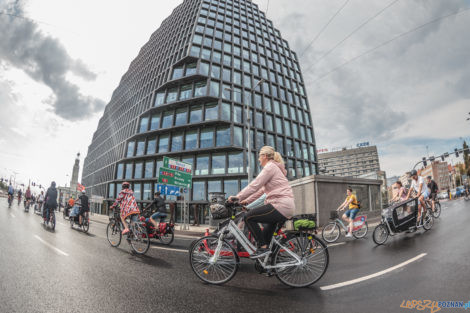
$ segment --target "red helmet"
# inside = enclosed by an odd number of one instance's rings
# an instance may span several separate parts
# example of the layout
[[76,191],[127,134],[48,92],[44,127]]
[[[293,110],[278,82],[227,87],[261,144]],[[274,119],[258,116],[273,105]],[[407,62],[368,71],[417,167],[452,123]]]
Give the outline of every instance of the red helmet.
[[130,183],[128,182],[123,182],[122,185],[123,190],[125,188],[129,188],[130,187]]

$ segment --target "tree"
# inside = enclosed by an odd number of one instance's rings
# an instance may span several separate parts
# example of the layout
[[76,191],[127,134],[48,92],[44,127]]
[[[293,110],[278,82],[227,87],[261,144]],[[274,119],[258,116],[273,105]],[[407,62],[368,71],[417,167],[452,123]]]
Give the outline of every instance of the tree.
[[463,156],[465,167],[466,172],[470,177],[470,158],[469,154],[468,147],[467,143],[464,140],[463,144],[463,148],[464,152],[463,151]]

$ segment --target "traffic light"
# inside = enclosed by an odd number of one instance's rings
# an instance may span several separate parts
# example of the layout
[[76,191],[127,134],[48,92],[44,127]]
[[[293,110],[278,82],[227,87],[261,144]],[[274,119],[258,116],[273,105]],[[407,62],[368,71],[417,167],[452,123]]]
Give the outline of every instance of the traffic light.
[[434,162],[435,161],[435,157],[433,156],[432,155],[429,159],[429,161]]
[[457,157],[459,157],[459,152],[457,148],[454,149],[455,155]]
[[422,160],[424,168],[425,166],[426,168],[427,164],[426,157],[423,157]]

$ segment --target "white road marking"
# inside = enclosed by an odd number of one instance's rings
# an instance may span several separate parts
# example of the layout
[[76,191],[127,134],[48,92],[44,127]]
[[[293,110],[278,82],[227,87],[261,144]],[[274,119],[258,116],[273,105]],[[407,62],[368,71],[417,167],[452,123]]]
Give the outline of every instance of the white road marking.
[[157,249],[166,250],[179,252],[183,252],[188,253],[188,250],[178,249],[174,248],[170,248],[162,247],[153,246],[150,248]]
[[17,217],[12,213],[9,214],[14,218]]
[[70,255],[57,248],[45,241],[43,239],[36,235],[33,236],[45,245],[57,252],[58,254],[66,256],[68,256]]
[[427,253],[423,253],[413,258],[401,263],[397,265],[376,273],[351,280],[344,282],[326,286],[320,287],[321,290],[329,290],[346,286],[354,284],[374,278],[385,274],[407,265],[408,264],[418,260],[422,258],[427,255]]

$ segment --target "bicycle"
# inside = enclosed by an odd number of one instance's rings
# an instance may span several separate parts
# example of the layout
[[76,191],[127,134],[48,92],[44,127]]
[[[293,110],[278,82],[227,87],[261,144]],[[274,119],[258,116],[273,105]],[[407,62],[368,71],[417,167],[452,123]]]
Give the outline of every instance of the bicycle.
[[[150,240],[146,228],[141,221],[134,221],[131,219],[129,226],[129,232],[126,234],[127,238],[126,238],[132,249],[136,254],[142,255],[146,253],[149,249],[150,245]],[[113,215],[109,219],[110,221],[107,227],[106,234],[107,232],[107,239],[111,246],[116,247],[120,245],[122,238],[122,230],[123,228],[121,218],[119,214],[120,210],[115,209]]]
[[441,213],[441,206],[438,198],[436,196],[436,199],[434,201],[434,210],[432,210],[432,199],[429,198],[425,199],[425,202],[427,209],[431,209],[433,217],[438,219]]
[[[283,283],[292,287],[307,287],[318,281],[326,272],[329,262],[329,256],[326,244],[314,235],[303,231],[294,231],[280,236],[279,232],[284,223],[277,223],[273,236],[269,245],[269,253],[265,256],[256,260],[255,267],[260,273],[265,272],[270,276],[275,276]],[[238,203],[225,202],[226,213],[223,218],[230,218],[229,223],[221,229],[219,236],[204,236],[193,243],[190,248],[190,260],[191,268],[198,278],[207,283],[214,284],[222,284],[231,280],[235,275],[240,265],[240,258],[235,249],[226,239],[230,233],[251,256],[257,249],[237,226],[234,221],[233,210]]]
[[13,201],[13,197],[10,193],[8,196],[8,208],[12,208],[11,207]]
[[[55,230],[56,222],[55,215],[55,211],[56,210],[47,208],[47,209],[49,212],[49,219],[45,218],[44,221],[45,226],[48,227],[49,227],[49,222],[52,230]],[[46,215],[47,217],[47,212]]]
[[[330,219],[333,220],[325,226],[322,231],[322,237],[326,242],[331,243],[336,242],[339,238],[341,234],[341,229],[343,229],[345,233],[348,233],[348,227],[344,225],[343,221],[339,218],[338,211],[330,211]],[[367,216],[363,215],[356,217],[353,222],[353,227],[352,235],[357,239],[364,238],[368,231]]]

